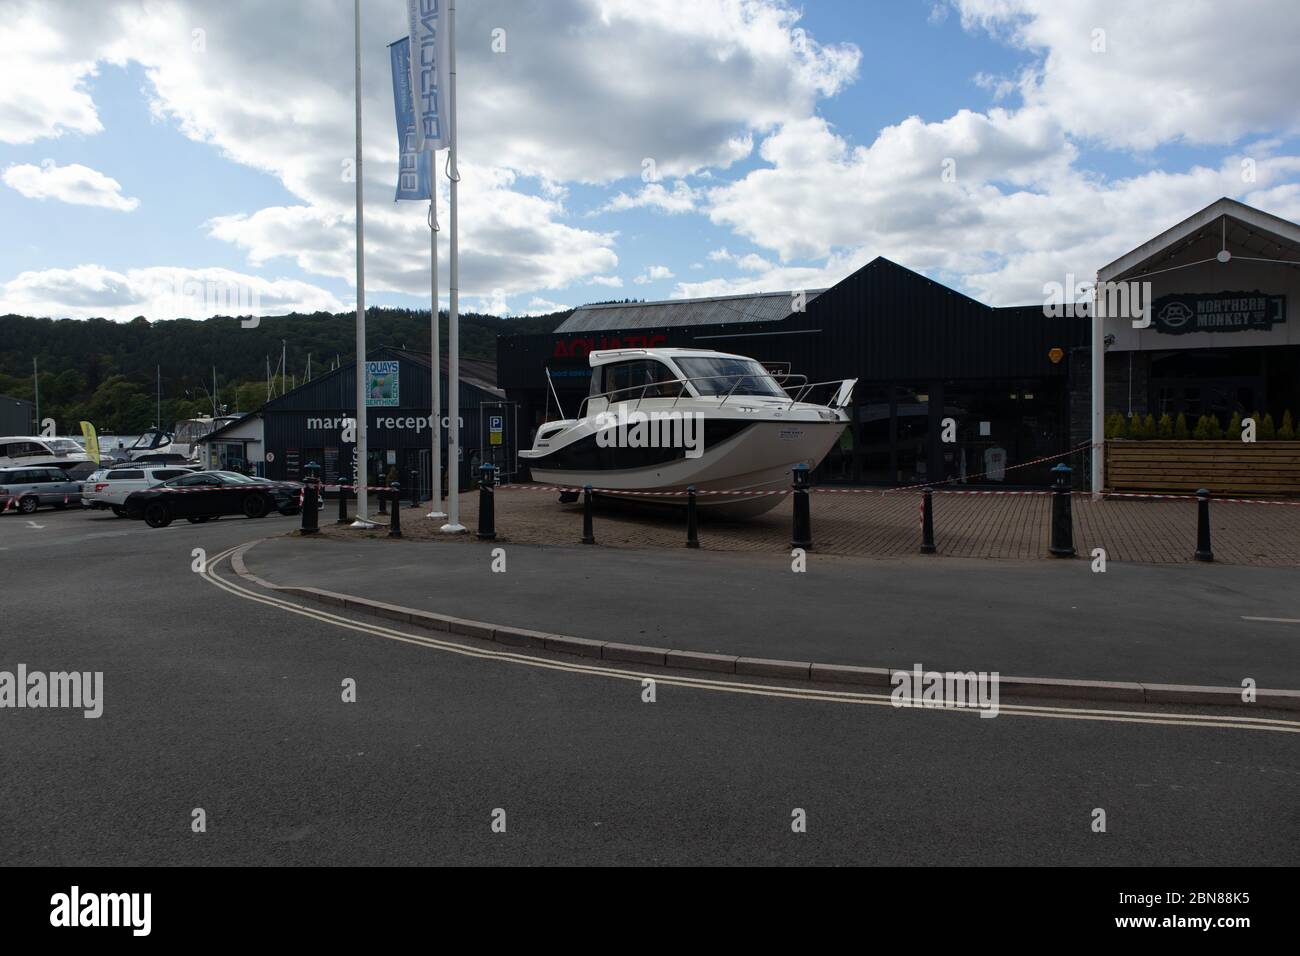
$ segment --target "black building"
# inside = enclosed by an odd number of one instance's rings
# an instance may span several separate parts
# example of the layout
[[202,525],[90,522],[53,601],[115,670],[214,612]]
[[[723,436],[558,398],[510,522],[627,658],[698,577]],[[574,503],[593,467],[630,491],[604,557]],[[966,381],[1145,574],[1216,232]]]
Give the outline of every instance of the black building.
[[8,436],[27,436],[36,434],[38,424],[34,425],[35,416],[33,403],[26,400],[0,395],[0,434]]
[[1064,452],[1088,437],[1088,319],[1080,317],[1046,317],[1043,305],[995,309],[880,257],[827,290],[658,302],[598,305],[579,308],[552,334],[499,337],[496,381],[519,406],[525,444],[541,422],[560,417],[548,386],[546,369],[565,413],[573,415],[590,386],[587,352],[608,348],[673,346],[718,349],[785,366],[815,382],[857,377],[851,425],[818,471],[820,481],[895,484],[951,479],[999,486],[1048,484],[1051,462],[1007,471],[1010,467]]
[[[262,420],[264,459],[261,472],[271,479],[298,480],[310,462],[320,463],[325,482],[336,483],[341,476],[350,480],[355,445],[343,441],[345,420],[354,416],[356,407],[356,364],[349,362],[267,403],[256,413]],[[405,487],[416,470],[424,498],[431,494],[431,418],[432,380],[430,355],[385,346],[369,354],[369,362],[391,363],[397,374],[386,381],[378,399],[388,404],[367,407],[367,481],[372,485],[393,474]],[[488,413],[510,419],[510,409],[501,407],[506,396],[494,386],[495,372],[492,363],[462,358],[460,365],[461,487],[467,488],[478,462],[492,457],[490,429],[480,425]],[[444,355],[440,399],[445,420],[449,404],[447,360]],[[448,468],[445,427],[442,433],[443,469]],[[226,427],[232,431],[241,427],[242,420]],[[217,432],[208,440],[221,438]]]

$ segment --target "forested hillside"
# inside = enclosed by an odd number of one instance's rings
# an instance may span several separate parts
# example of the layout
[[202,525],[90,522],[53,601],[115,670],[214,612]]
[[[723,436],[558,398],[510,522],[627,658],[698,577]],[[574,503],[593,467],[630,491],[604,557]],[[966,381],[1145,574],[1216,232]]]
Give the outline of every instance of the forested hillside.
[[[318,313],[262,318],[256,328],[243,328],[237,318],[159,321],[57,320],[10,315],[0,316],[0,394],[31,400],[33,395],[33,357],[39,362],[41,418],[54,417],[60,434],[77,433],[79,420],[91,420],[102,433],[133,434],[155,423],[156,369],[161,366],[163,424],[212,413],[213,366],[216,370],[218,403],[230,411],[250,411],[260,406],[267,398],[267,362],[276,371],[284,345],[288,386],[305,381],[309,353],[313,378],[337,363],[354,361],[355,315]],[[497,335],[552,331],[568,313],[564,312],[535,317],[507,318],[472,313],[460,315],[460,347],[464,356],[495,361]],[[429,315],[416,311],[373,307],[367,310],[367,347],[389,345],[429,351]],[[446,349],[447,325],[444,313],[440,338]],[[275,372],[275,395],[281,391],[281,375]]]

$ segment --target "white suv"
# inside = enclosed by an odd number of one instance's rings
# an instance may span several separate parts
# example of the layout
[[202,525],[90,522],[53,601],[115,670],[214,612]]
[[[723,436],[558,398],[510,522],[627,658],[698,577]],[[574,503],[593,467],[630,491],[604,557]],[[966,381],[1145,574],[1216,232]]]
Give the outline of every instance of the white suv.
[[126,497],[131,493],[149,488],[197,470],[191,467],[171,465],[141,465],[116,467],[101,470],[93,474],[82,487],[82,503],[84,507],[99,509],[111,509],[119,518],[128,516],[123,507]]

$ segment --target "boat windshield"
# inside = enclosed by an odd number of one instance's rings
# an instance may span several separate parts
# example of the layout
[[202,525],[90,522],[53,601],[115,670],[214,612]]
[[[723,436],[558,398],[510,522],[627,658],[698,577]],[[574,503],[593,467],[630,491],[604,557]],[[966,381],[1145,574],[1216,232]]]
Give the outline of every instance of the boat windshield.
[[787,394],[760,363],[749,359],[717,356],[713,357],[679,357],[674,360],[701,396],[749,395],[787,398]]

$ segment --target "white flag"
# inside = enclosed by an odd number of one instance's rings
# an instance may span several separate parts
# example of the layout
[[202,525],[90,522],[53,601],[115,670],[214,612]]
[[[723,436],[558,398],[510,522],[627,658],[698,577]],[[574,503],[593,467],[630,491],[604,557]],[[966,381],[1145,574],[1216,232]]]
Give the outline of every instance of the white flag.
[[448,118],[449,102],[449,38],[446,28],[445,8],[449,0],[406,0],[410,35],[410,58],[417,122],[417,150],[432,151],[450,146]]

